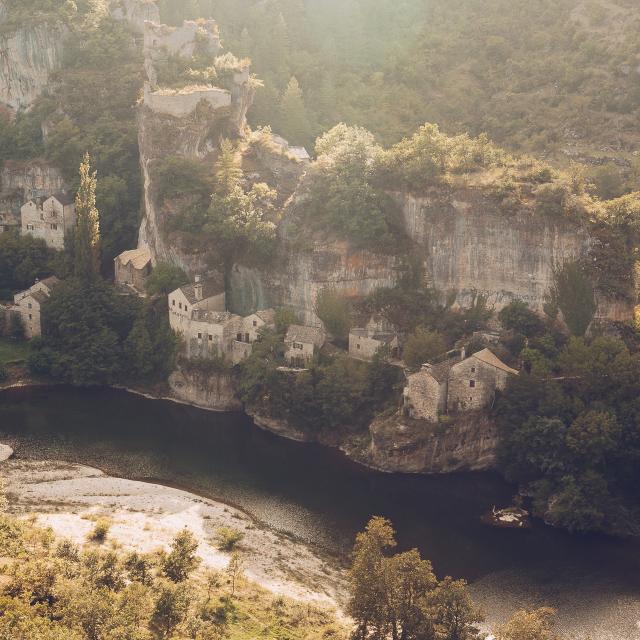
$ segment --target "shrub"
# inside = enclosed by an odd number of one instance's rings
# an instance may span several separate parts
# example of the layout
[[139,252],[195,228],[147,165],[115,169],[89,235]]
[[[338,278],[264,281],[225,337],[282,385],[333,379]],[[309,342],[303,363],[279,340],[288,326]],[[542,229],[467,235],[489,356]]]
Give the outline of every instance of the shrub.
[[501,310],[498,315],[500,321],[505,329],[516,331],[528,337],[541,333],[544,328],[542,321],[535,312],[533,312],[523,300],[514,300]]
[[100,518],[96,523],[93,530],[89,533],[89,540],[102,544],[106,539],[111,526],[111,524],[109,520],[105,518]]
[[236,529],[225,527],[219,527],[216,532],[216,536],[219,549],[225,551],[232,551],[243,538],[244,534]]
[[199,565],[200,560],[195,553],[198,547],[198,543],[193,534],[189,531],[185,529],[176,535],[171,545],[171,549],[162,562],[162,571],[164,575],[172,581],[177,583],[182,582],[188,578],[190,573]]
[[446,344],[442,336],[438,333],[434,331],[428,331],[423,328],[418,328],[414,333],[410,335],[406,342],[403,353],[405,363],[410,367],[417,367],[439,355],[446,351]]

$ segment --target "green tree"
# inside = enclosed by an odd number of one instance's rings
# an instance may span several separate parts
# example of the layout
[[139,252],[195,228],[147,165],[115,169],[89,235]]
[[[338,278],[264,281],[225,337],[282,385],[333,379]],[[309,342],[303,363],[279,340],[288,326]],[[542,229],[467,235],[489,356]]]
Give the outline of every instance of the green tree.
[[308,118],[301,88],[296,78],[292,76],[282,97],[280,109],[280,120],[281,124],[280,129],[285,137],[293,144],[304,145],[308,145],[311,139],[311,125]]
[[334,288],[330,287],[326,287],[318,292],[315,303],[315,312],[322,321],[327,331],[338,341],[345,341],[348,337],[351,326],[351,313],[350,306],[346,299]]
[[562,312],[565,321],[573,336],[581,336],[585,334],[594,316],[597,306],[593,286],[586,275],[582,267],[577,263],[573,261],[554,271],[554,284],[551,294],[552,300]]
[[484,616],[479,609],[475,607],[467,590],[467,586],[464,580],[454,580],[450,577],[445,577],[434,589],[427,599],[435,614],[433,624],[438,640],[476,640],[479,636],[479,630],[476,625],[484,620]]
[[159,262],[154,268],[151,274],[145,283],[145,290],[150,295],[167,295],[189,282],[188,276],[181,268],[165,262]]
[[176,583],[185,581],[193,570],[199,565],[200,560],[196,555],[198,543],[194,535],[185,528],[177,534],[172,542],[170,551],[163,560],[162,565],[163,574],[172,581]]
[[439,333],[419,327],[407,339],[403,351],[403,357],[405,362],[408,366],[413,368],[418,367],[438,356],[443,354],[446,350],[446,344],[443,338]]
[[162,584],[159,589],[159,593],[154,606],[151,618],[151,627],[157,634],[159,638],[164,639],[170,638],[178,626],[183,622],[187,615],[190,603],[190,599],[187,586],[183,584],[175,584],[168,582]]
[[544,328],[542,321],[536,313],[532,311],[524,301],[520,300],[513,300],[499,312],[498,316],[501,323],[505,329],[514,330],[528,337],[532,337],[542,332]]
[[99,245],[100,241],[99,213],[96,207],[96,192],[97,180],[95,171],[91,172],[90,158],[87,152],[80,166],[80,186],[76,198],[75,206],[77,219],[76,223],[74,252],[75,260],[75,277],[91,280],[99,276],[100,252]]
[[495,633],[496,640],[561,640],[553,631],[555,612],[556,611],[550,608],[544,607],[539,609],[518,611],[509,622],[499,628]]

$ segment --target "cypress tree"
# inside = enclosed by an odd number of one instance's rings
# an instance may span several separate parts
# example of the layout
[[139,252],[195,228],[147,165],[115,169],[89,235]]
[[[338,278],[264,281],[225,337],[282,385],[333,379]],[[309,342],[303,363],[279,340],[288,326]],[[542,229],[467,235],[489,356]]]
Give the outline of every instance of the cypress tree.
[[100,238],[99,213],[96,207],[96,190],[97,180],[95,171],[91,172],[90,155],[86,153],[80,166],[80,185],[75,199],[76,217],[75,242],[75,274],[78,278],[89,280],[96,278],[99,274]]

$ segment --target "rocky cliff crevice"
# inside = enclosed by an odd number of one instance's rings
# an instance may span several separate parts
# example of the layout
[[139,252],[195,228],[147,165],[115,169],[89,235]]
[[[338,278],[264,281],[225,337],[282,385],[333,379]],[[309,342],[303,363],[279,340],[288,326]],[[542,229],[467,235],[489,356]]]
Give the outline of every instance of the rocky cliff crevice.
[[40,22],[12,27],[8,26],[9,15],[4,2],[0,1],[0,104],[14,113],[20,109],[28,109],[42,92],[47,88],[51,74],[61,65],[64,42],[69,32],[65,26],[58,22]]
[[168,381],[173,398],[200,408],[221,412],[242,410],[242,406],[236,395],[230,375],[223,374],[206,376],[181,370],[177,370],[170,376]]

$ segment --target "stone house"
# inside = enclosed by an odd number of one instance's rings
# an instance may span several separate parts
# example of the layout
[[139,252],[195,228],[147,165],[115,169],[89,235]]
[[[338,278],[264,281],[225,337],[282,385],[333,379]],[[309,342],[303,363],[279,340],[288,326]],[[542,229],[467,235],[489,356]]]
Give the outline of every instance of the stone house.
[[42,335],[41,314],[42,306],[49,298],[53,290],[60,282],[57,277],[52,276],[44,280],[38,281],[31,287],[27,290],[19,293],[14,296],[14,305],[8,309],[10,312],[19,313],[22,319],[25,337],[28,339]]
[[247,358],[252,352],[253,343],[259,339],[261,330],[265,328],[275,329],[275,310],[270,309],[260,310],[243,318],[235,339],[232,350],[232,360],[235,365]]
[[226,308],[226,297],[224,283],[220,277],[209,277],[204,279],[197,274],[193,283],[179,288],[168,295],[168,302],[170,326],[175,332],[187,335],[194,311],[201,311],[224,312]]
[[435,364],[428,363],[423,365],[420,371],[407,376],[407,384],[403,393],[403,406],[405,415],[411,418],[433,421],[438,421],[438,415],[485,408],[491,404],[497,390],[504,390],[509,376],[519,374],[503,362],[488,349],[484,349],[467,358],[464,350]]
[[372,318],[365,328],[351,328],[349,335],[349,356],[360,360],[371,361],[376,354],[382,349],[386,349],[391,357],[398,357],[399,351],[399,346],[398,335],[386,326],[382,326]]
[[323,346],[326,338],[323,329],[313,327],[298,325],[290,325],[285,337],[285,359],[288,365],[295,368],[304,368],[312,361],[317,350]]
[[127,251],[122,253],[114,259],[114,264],[115,284],[126,291],[144,296],[145,294],[145,283],[152,270],[152,260],[150,250],[146,247]]
[[182,333],[185,342],[187,358],[212,358],[217,356],[233,362],[233,345],[237,333],[242,324],[242,317],[226,311],[212,311],[196,309],[192,311],[190,320]]
[[74,199],[70,194],[58,193],[43,200],[37,199],[32,199],[26,202],[21,208],[21,235],[30,235],[44,240],[49,247],[59,251],[64,249],[64,242],[66,234],[72,230],[76,223],[76,216]]
[[447,411],[452,412],[465,411],[482,408],[491,405],[497,390],[504,390],[510,376],[519,374],[518,372],[505,364],[489,349],[485,348],[451,367],[449,377],[447,399]]

